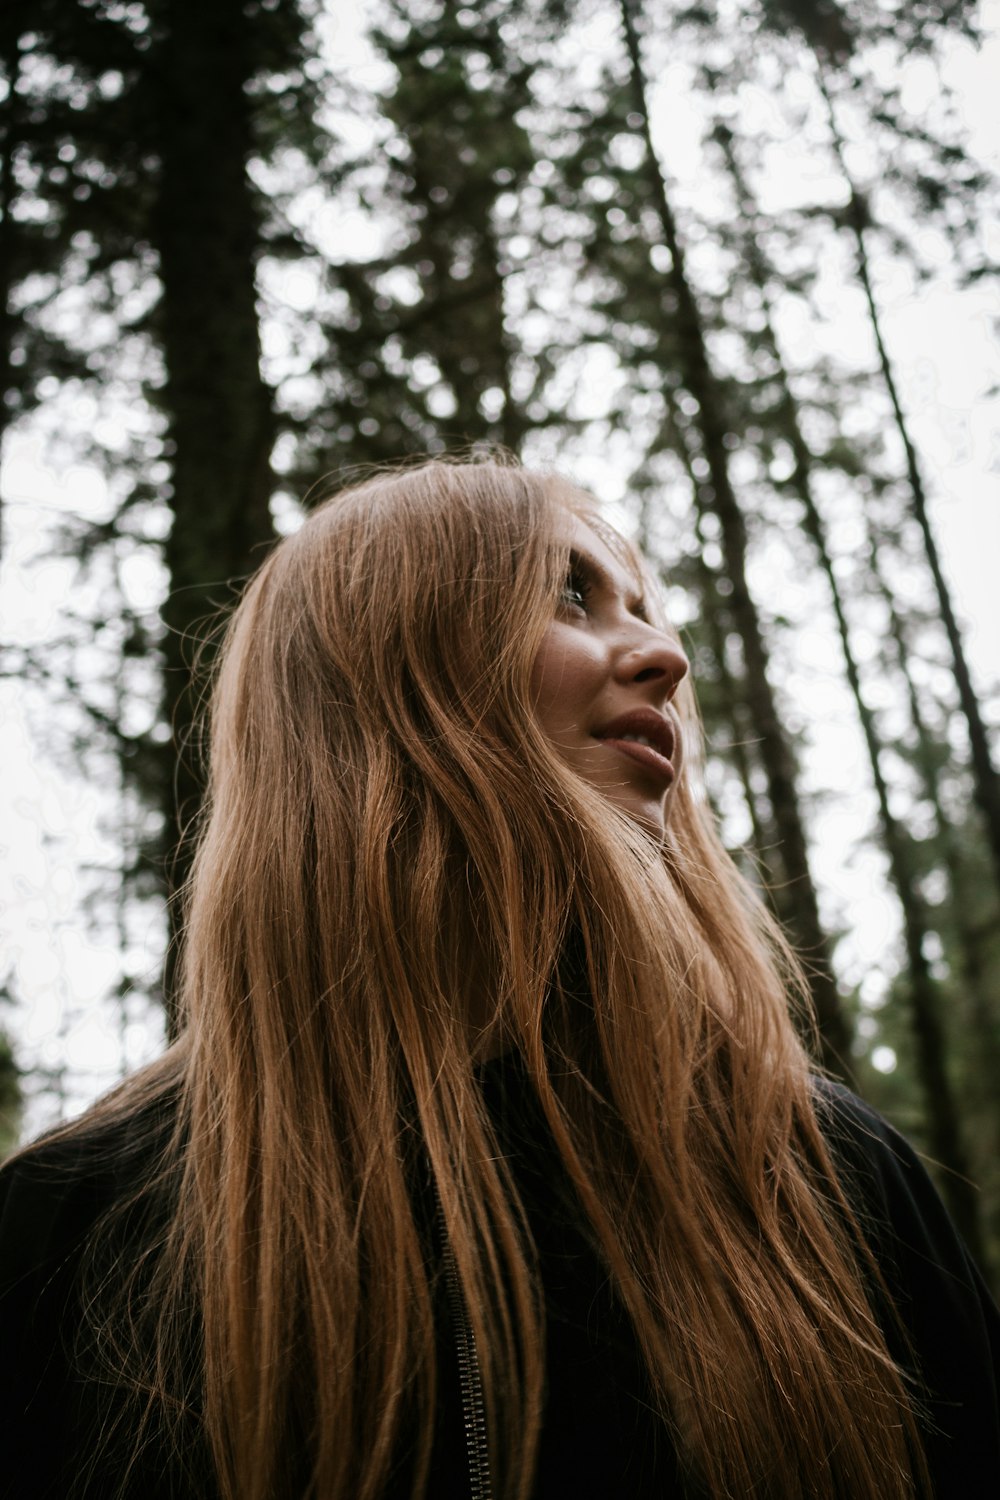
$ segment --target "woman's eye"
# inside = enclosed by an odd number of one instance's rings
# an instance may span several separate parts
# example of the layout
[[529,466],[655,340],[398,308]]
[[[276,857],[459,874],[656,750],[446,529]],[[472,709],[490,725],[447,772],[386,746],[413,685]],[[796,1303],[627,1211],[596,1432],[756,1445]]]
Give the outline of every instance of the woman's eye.
[[590,584],[588,580],[575,571],[571,571],[567,576],[560,594],[560,603],[566,606],[586,609],[587,601],[590,591]]

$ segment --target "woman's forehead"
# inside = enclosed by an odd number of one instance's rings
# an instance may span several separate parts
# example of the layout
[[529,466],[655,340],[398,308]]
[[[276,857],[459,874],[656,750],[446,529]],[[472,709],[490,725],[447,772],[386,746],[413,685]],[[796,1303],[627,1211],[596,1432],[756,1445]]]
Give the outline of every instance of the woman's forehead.
[[555,531],[556,540],[578,556],[590,561],[613,582],[623,586],[645,588],[645,580],[635,552],[616,531],[596,516],[584,515],[565,509],[557,519]]

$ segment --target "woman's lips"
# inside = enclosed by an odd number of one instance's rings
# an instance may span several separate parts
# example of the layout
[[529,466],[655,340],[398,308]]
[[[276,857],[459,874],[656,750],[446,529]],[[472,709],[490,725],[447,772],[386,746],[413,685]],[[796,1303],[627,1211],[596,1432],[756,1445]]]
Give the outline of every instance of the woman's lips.
[[600,736],[600,742],[610,746],[617,751],[645,768],[654,772],[668,782],[673,782],[676,774],[672,761],[652,746],[638,743],[631,740]]
[[671,719],[651,708],[639,708],[619,716],[596,733],[595,738],[667,781],[673,781],[676,775],[675,762],[678,739]]

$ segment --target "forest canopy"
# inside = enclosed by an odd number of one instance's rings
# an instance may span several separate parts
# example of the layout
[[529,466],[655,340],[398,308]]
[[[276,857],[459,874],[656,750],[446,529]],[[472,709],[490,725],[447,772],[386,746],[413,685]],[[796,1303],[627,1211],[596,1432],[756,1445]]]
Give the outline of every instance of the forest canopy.
[[[0,1113],[9,1140],[69,1112],[160,1047],[171,1029],[177,891],[184,886],[203,770],[194,722],[222,615],[274,536],[294,528],[320,488],[397,458],[500,446],[589,487],[654,559],[692,660],[708,737],[707,789],[734,857],[778,913],[807,963],[824,1065],[851,1080],[947,1168],[940,1180],[952,1212],[982,1258],[1000,1266],[1000,811],[995,684],[974,668],[939,535],[951,497],[941,475],[949,460],[972,478],[994,421],[997,184],[955,81],[973,70],[985,23],[972,5],[881,0],[483,0],[374,0],[352,7],[307,0],[33,0],[0,15],[0,363],[5,621],[2,652],[11,843],[29,839],[8,876]],[[967,395],[935,393],[943,320],[969,328]]]

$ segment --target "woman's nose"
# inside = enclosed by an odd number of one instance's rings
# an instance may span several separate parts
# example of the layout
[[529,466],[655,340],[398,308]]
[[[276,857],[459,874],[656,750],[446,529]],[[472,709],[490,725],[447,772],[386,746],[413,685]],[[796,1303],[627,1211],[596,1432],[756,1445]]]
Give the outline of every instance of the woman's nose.
[[615,674],[622,682],[641,683],[656,683],[662,686],[668,699],[673,695],[689,670],[688,658],[674,640],[660,630],[638,621],[643,633],[642,638],[633,642],[618,658]]

